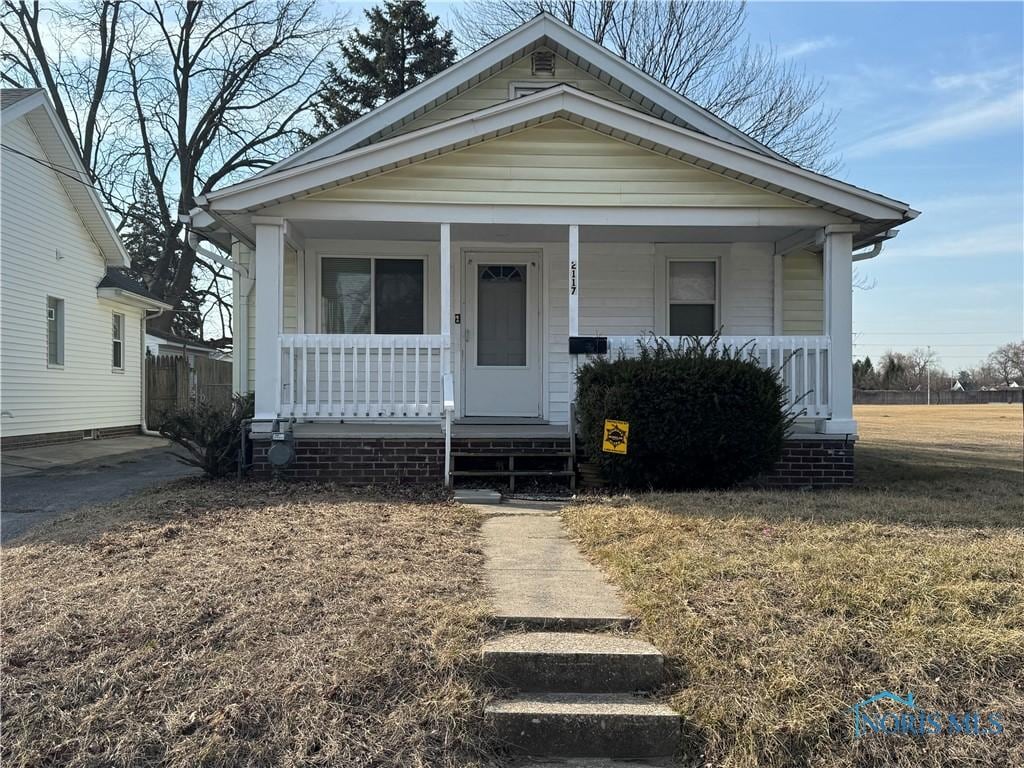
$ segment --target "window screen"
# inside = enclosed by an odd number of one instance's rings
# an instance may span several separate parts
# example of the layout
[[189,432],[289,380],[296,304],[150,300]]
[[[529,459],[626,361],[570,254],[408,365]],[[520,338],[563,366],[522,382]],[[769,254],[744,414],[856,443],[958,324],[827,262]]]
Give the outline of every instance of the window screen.
[[705,336],[715,333],[717,291],[716,278],[716,263],[712,261],[674,261],[669,264],[669,336]]
[[371,332],[371,297],[370,293],[371,273],[371,259],[345,258],[324,258],[322,262],[322,277],[321,281],[322,309],[321,326],[325,334],[351,334]]

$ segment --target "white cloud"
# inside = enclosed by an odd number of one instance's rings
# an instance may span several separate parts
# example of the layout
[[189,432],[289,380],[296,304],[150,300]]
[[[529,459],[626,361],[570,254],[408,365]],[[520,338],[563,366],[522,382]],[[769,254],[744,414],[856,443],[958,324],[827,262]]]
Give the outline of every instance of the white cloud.
[[[1019,222],[994,224],[972,228],[969,221],[964,221],[962,229],[954,231],[932,232],[923,236],[913,231],[911,225],[885,248],[886,255],[893,260],[913,258],[940,259],[955,258],[969,260],[990,257],[1015,257],[1019,259],[1024,250],[1024,225]],[[927,220],[928,210],[924,209],[921,225]]]
[[1019,84],[1021,79],[1019,64],[981,71],[955,73],[936,76],[932,78],[931,84],[933,88],[940,91],[963,90],[979,91],[989,93],[1013,79]]
[[1024,89],[986,101],[961,103],[939,115],[924,118],[915,122],[891,129],[855,143],[843,152],[846,158],[874,156],[891,150],[918,149],[948,141],[993,134],[1008,128],[1020,129],[1024,107]]
[[838,41],[832,36],[825,36],[820,38],[798,41],[781,47],[779,53],[782,58],[795,58],[819,51],[835,47],[838,45]]

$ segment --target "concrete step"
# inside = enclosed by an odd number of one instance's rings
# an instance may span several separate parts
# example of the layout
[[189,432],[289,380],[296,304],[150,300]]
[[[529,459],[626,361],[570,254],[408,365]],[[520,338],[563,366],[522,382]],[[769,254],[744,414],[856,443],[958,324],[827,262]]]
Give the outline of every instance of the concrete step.
[[615,635],[573,632],[530,632],[499,637],[484,643],[482,659],[496,685],[523,691],[546,692],[570,691],[583,693],[628,692],[651,690],[661,683],[663,671],[663,656],[653,645],[637,639]]
[[626,758],[662,757],[672,755],[678,746],[680,727],[679,715],[669,707],[650,700],[626,694],[591,694],[535,693],[522,695],[493,703],[486,708],[486,714],[495,735],[505,746],[517,752],[539,756]]
[[499,504],[502,498],[500,493],[491,489],[478,489],[460,488],[454,490],[454,501],[465,504]]

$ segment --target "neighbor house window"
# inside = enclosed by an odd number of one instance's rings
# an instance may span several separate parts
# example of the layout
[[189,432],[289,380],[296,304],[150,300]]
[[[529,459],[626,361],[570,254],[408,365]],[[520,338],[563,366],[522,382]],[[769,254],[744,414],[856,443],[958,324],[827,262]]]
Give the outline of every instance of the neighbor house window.
[[703,336],[713,334],[716,329],[717,285],[717,261],[669,261],[669,336]]
[[46,313],[47,331],[47,361],[50,366],[62,366],[64,362],[64,300],[52,297],[47,297],[47,309]]
[[116,370],[124,370],[124,314],[112,313],[112,367]]
[[350,258],[328,257],[321,260],[321,327],[323,333],[338,334],[372,333],[383,334],[422,334],[424,330],[424,259]]

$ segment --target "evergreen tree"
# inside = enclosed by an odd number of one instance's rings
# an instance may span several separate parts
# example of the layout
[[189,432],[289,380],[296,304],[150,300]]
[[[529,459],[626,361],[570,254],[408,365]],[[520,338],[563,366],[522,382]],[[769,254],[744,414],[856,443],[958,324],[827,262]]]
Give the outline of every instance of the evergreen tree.
[[423,0],[386,0],[384,4],[365,11],[369,26],[367,32],[353,31],[340,46],[344,63],[343,69],[330,62],[328,66],[329,73],[322,86],[322,91],[314,108],[317,129],[322,135],[341,127],[383,103],[396,97],[446,68],[454,62],[456,54],[451,32],[439,30],[439,18],[427,13]]

